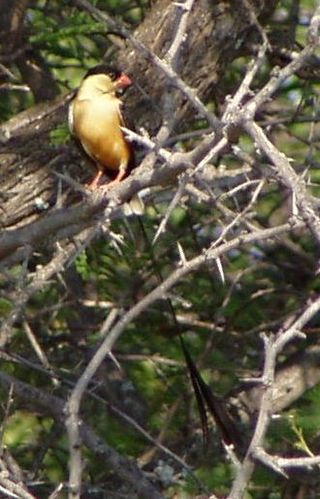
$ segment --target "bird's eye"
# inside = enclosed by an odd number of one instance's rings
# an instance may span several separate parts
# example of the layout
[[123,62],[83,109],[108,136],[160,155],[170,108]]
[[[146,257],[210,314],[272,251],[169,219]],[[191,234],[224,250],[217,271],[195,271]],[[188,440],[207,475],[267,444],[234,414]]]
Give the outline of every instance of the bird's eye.
[[119,74],[115,71],[113,70],[109,70],[108,73],[108,75],[112,81],[114,81],[118,78]]
[[123,95],[125,91],[125,90],[124,88],[120,88],[116,90],[116,96],[119,97],[123,96]]

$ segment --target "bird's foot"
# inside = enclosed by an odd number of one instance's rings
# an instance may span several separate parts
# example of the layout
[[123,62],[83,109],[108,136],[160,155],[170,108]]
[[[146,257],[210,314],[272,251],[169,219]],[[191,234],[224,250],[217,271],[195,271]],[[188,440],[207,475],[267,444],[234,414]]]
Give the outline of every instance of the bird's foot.
[[93,179],[89,184],[86,184],[86,188],[91,191],[92,191],[96,190],[99,186],[100,181],[103,175],[103,172],[100,170],[99,170],[96,175]]
[[120,183],[118,179],[115,179],[111,181],[100,186],[99,189],[105,192],[109,191],[110,189],[111,188]]

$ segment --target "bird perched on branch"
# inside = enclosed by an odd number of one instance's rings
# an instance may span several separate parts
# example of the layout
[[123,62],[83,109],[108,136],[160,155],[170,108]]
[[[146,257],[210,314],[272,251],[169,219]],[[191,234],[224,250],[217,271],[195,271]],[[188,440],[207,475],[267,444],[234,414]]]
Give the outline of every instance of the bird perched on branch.
[[[108,189],[128,176],[135,166],[133,147],[126,138],[121,128],[125,125],[122,109],[122,102],[120,97],[128,87],[132,85],[132,80],[125,74],[116,69],[103,65],[99,65],[89,70],[83,79],[78,91],[69,108],[69,126],[71,133],[78,138],[85,152],[96,164],[98,171],[88,187],[92,190],[98,188],[103,175],[106,174],[111,180],[108,184],[103,185],[103,189]],[[141,214],[143,202],[135,198],[133,210],[136,214]]]
[[[76,95],[69,108],[69,124],[70,130],[79,140],[85,152],[96,163],[98,170],[88,187],[93,190],[98,188],[104,173],[112,180],[102,187],[108,189],[128,176],[135,166],[133,147],[124,135],[122,128],[125,124],[120,96],[132,83],[131,79],[123,73],[100,64],[87,72]],[[180,331],[179,333],[180,341],[192,382],[198,405],[204,435],[205,439],[208,435],[207,408],[215,420],[222,434],[222,438],[226,445],[232,444],[239,448],[241,444],[241,438],[224,404],[213,394],[210,388],[203,379],[188,351]],[[143,202],[136,198],[130,202],[132,211],[137,214],[141,214],[143,210]],[[150,250],[150,254],[156,270],[157,267],[152,245],[148,240],[147,234],[140,219],[141,228]],[[178,332],[179,328],[171,301],[168,301]],[[161,274],[158,274],[159,282],[163,282]]]

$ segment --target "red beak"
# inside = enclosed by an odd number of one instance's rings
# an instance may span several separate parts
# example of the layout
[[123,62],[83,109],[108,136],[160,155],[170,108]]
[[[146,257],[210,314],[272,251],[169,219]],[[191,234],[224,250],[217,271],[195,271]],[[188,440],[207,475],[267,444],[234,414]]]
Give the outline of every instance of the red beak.
[[123,73],[117,78],[116,82],[117,88],[122,89],[124,89],[132,85],[133,83],[133,81],[127,75]]

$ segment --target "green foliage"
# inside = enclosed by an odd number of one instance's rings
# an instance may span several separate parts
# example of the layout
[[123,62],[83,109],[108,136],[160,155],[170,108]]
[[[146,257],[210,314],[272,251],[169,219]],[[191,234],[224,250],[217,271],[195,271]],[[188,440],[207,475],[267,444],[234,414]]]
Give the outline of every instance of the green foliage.
[[212,468],[203,468],[198,472],[198,476],[207,486],[210,490],[214,490],[216,494],[226,494],[228,491],[228,486],[232,477],[231,467],[226,465],[221,462]]
[[[111,402],[187,462],[209,490],[221,496],[228,494],[233,477],[233,470],[222,449],[217,447],[221,437],[215,427],[213,449],[208,457],[198,442],[199,418],[179,342],[181,332],[204,379],[217,395],[228,398],[229,392],[235,393],[243,378],[256,377],[261,371],[263,348],[260,333],[275,333],[304,307],[306,300],[320,292],[320,277],[316,275],[317,251],[309,232],[296,231],[292,234],[241,246],[224,254],[221,262],[225,277],[223,284],[216,262],[210,262],[180,280],[178,284],[129,324],[116,344],[114,354],[122,368],[108,371],[108,358],[97,374],[96,383],[85,393],[82,406],[84,418],[99,436],[125,456],[138,460],[149,453],[151,445],[138,430],[110,411],[105,401]],[[48,284],[37,291],[28,302],[21,320],[15,322],[10,354],[17,355],[13,362],[4,355],[3,370],[28,383],[65,399],[102,339],[101,329],[109,314],[116,310],[119,317],[142,299],[166,278],[183,265],[179,244],[187,261],[216,244],[247,233],[252,227],[267,228],[287,221],[292,212],[292,193],[279,187],[276,176],[264,178],[264,169],[269,171],[268,161],[243,132],[235,146],[256,158],[253,171],[208,185],[209,202],[192,201],[186,196],[171,214],[165,228],[155,244],[151,243],[175,193],[173,188],[148,209],[142,218],[143,228],[136,218],[111,222],[112,237],[97,236],[68,269],[60,269]],[[104,25],[65,0],[35,1],[28,7],[26,19],[28,45],[43,58],[62,92],[76,87],[85,70],[105,58],[114,59],[114,48]],[[293,166],[300,176],[310,174],[310,190],[315,197],[320,195],[320,180],[317,119],[310,121],[317,114],[319,83],[311,80],[306,85],[298,74],[284,83],[275,96],[278,107],[267,106],[257,118],[277,147],[295,160]],[[35,496],[48,497],[57,483],[65,481],[68,455],[67,441],[64,430],[53,439],[54,423],[31,407],[23,407],[15,394],[4,424],[4,442],[26,470],[32,470],[34,461],[44,452],[38,477],[49,487]],[[320,424],[320,388],[315,387],[285,415],[272,421],[266,444],[271,454],[319,452],[316,447]],[[30,274],[48,262],[48,254],[34,250],[30,258],[11,272],[8,286],[1,279],[0,316],[4,320],[14,308],[27,267]],[[239,52],[239,57],[232,61],[207,107],[222,115],[227,94],[233,95],[246,72],[250,59]],[[147,0],[102,0],[90,2],[135,27],[150,7]],[[258,467],[246,499],[277,499],[281,497],[283,482],[269,470]],[[33,103],[31,92],[19,88],[0,95],[0,118],[5,121]],[[182,473],[180,464],[174,463],[176,475],[172,484],[164,486],[165,495],[191,499],[200,491],[191,476]],[[86,451],[86,476],[94,485],[102,483],[105,491],[113,487],[115,478],[93,452]],[[255,204],[246,212],[256,186],[229,194],[240,183],[255,179],[255,169],[261,169],[265,183]],[[222,166],[227,173],[244,166],[244,162],[227,150],[212,168]],[[51,131],[48,142],[58,148],[66,144],[70,137],[66,123]],[[267,57],[252,85],[252,91],[261,88],[270,72],[272,61]],[[201,134],[179,141],[174,150],[194,148],[202,138]],[[149,472],[156,468],[158,459],[168,457],[155,450],[144,468]],[[197,116],[188,128],[191,132],[203,130],[208,124]],[[297,26],[297,41],[305,43],[306,25]],[[13,63],[13,83],[22,86],[23,78]],[[125,382],[132,387],[133,404],[122,392]],[[279,20],[271,18],[269,29],[286,27]],[[2,416],[6,412],[7,392],[1,393]],[[60,380],[55,384],[50,380],[49,366]],[[280,5],[286,14],[293,2],[285,1]],[[302,0],[303,10],[313,8],[312,1]],[[26,334],[26,324],[34,336],[34,343]],[[316,334],[319,328],[319,318],[315,316]],[[225,211],[219,208],[222,199]]]
[[35,415],[25,412],[17,411],[6,423],[6,427],[4,435],[4,440],[5,444],[11,447],[22,449],[22,447],[26,446],[29,444],[35,444],[40,435],[40,428],[37,417]]
[[94,424],[100,435],[108,441],[108,444],[117,449],[122,454],[132,457],[138,457],[141,452],[143,451],[145,443],[143,439],[132,429],[128,427],[124,428],[122,421],[117,421],[106,414],[101,414],[100,418],[95,418]]
[[69,129],[67,123],[64,124],[59,126],[54,129],[50,132],[50,142],[52,145],[56,145],[56,146],[64,144],[70,140],[70,134]]
[[11,310],[12,308],[12,304],[10,301],[10,300],[4,298],[0,298],[0,316],[4,316],[8,314]]
[[308,391],[303,398],[299,407],[294,413],[294,424],[295,428],[301,428],[304,438],[311,442],[313,438],[314,438],[318,435],[320,426],[320,386],[316,385],[313,389]]

